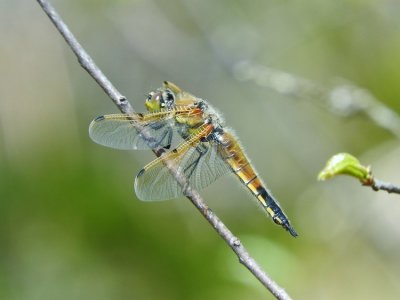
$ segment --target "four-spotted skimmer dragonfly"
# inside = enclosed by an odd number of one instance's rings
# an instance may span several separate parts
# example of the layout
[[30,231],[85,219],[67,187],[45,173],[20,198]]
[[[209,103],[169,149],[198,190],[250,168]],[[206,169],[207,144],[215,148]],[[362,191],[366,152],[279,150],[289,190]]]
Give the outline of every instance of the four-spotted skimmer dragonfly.
[[[166,160],[173,162],[177,168],[185,177],[189,185],[198,190],[203,189],[221,176],[230,172],[235,174],[239,179],[251,192],[276,224],[280,225],[288,231],[293,237],[298,235],[277,202],[258,176],[237,139],[230,129],[225,127],[221,116],[209,103],[182,90],[173,83],[165,81],[162,87],[150,93],[145,102],[148,113],[131,115],[127,114],[114,114],[97,117],[90,125],[89,134],[93,141],[102,145],[118,149],[131,150],[147,150],[161,147],[163,154],[143,168],[135,178],[135,190],[138,198],[144,201],[165,200],[179,197],[184,194],[184,189],[177,182],[165,165]],[[151,137],[145,138],[136,125],[145,130]],[[180,142],[179,146],[175,147]]]

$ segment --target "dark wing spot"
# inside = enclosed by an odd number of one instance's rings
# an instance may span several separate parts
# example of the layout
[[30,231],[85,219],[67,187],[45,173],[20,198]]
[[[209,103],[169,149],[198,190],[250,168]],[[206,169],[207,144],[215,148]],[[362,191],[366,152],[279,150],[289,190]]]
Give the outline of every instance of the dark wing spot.
[[104,115],[96,117],[94,121],[97,122],[101,121],[105,119]]
[[144,168],[140,170],[136,177],[138,178],[142,176],[144,174],[145,170]]
[[157,157],[158,157],[164,154],[165,152],[166,154],[166,150],[163,148],[159,148],[161,149],[158,149],[155,153]]

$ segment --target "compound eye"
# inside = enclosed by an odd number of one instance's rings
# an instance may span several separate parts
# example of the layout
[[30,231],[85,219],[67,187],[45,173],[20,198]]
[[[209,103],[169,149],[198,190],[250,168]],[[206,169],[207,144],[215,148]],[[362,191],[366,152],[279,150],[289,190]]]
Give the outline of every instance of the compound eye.
[[173,102],[175,98],[173,93],[171,91],[167,90],[166,93],[166,101],[169,102]]
[[160,106],[168,109],[172,109],[174,107],[175,103],[175,96],[170,89],[166,89],[160,93],[159,100]]
[[155,98],[158,103],[159,101],[159,103],[161,107],[165,107],[165,101],[162,95],[160,94],[158,94]]
[[153,95],[153,93],[149,93],[146,100],[149,101],[152,99]]

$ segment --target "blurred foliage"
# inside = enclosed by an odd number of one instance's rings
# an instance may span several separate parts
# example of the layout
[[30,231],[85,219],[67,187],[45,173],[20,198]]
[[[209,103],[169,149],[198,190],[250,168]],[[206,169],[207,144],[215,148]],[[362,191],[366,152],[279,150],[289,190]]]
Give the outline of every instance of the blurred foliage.
[[350,154],[346,153],[339,153],[331,157],[327,162],[325,166],[318,176],[318,180],[323,181],[334,177],[340,175],[348,175],[354,177],[358,179],[362,182],[368,182],[372,180],[371,172],[369,167],[363,166],[358,159]]
[[[357,114],[345,119],[315,104],[317,99],[297,99],[251,82],[240,82],[231,70],[243,60],[302,76],[318,84],[329,85],[339,77],[365,88],[392,110],[400,112],[400,72],[399,0],[300,1],[203,1],[183,0],[161,1],[126,0],[114,1],[53,0],[55,6],[86,49],[119,90],[127,96],[138,111],[143,110],[142,102],[147,92],[159,86],[163,80],[170,80],[197,96],[207,99],[224,113],[227,123],[235,129],[257,169],[284,208],[300,236],[294,239],[271,222],[234,178],[228,176],[201,193],[205,199],[261,263],[268,273],[296,299],[399,299],[400,241],[400,202],[395,195],[377,194],[339,179],[328,185],[320,184],[314,179],[325,159],[334,153],[347,151],[374,165],[374,171],[392,182],[398,182],[399,143],[393,135],[362,114]],[[151,153],[117,151],[101,147],[88,140],[87,127],[94,116],[117,111],[103,92],[83,70],[35,1],[0,1],[0,30],[2,38],[0,49],[0,240],[0,299],[241,299],[272,298],[238,262],[236,258],[186,199],[145,204],[136,200],[133,190],[133,175],[152,157]]]

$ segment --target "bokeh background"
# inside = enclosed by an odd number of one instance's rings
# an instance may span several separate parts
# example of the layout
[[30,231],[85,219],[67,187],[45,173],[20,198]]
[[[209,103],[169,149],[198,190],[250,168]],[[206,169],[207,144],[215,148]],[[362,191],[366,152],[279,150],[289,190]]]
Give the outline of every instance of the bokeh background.
[[[400,183],[399,173],[400,49],[400,2],[396,0],[301,1],[119,0],[112,1],[76,0],[53,0],[53,4],[86,49],[118,89],[128,97],[136,110],[141,112],[146,94],[169,79],[197,96],[207,99],[223,113],[227,123],[235,129],[259,173],[279,200],[300,236],[295,239],[271,222],[233,176],[227,176],[201,192],[208,204],[234,232],[270,275],[296,299],[400,299],[400,197],[383,192],[375,193],[348,177],[321,183],[315,179],[330,155],[344,151],[354,154],[365,164],[372,164],[375,175],[384,180]],[[271,295],[238,263],[237,258],[186,199],[149,203],[138,202],[133,191],[133,178],[143,165],[153,158],[152,153],[116,151],[92,143],[87,134],[89,122],[98,115],[117,112],[116,108],[103,92],[85,72],[35,1],[0,1],[0,299],[272,299]]]

